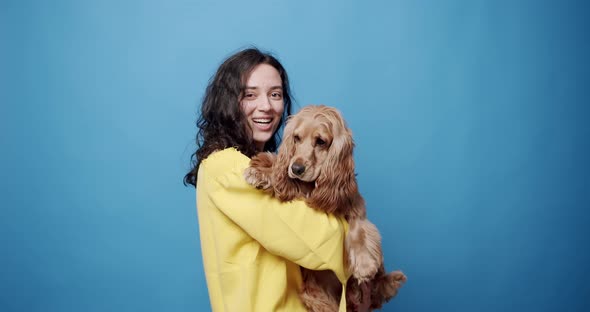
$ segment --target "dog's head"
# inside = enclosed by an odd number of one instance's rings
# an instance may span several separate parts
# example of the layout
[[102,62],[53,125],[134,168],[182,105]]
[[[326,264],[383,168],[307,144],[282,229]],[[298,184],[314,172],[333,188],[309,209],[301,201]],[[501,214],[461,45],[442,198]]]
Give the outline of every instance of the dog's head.
[[351,132],[345,123],[339,111],[331,107],[321,105],[319,106],[307,106],[288,120],[284,132],[284,137],[278,153],[277,161],[279,176],[276,181],[280,193],[287,193],[293,188],[297,189],[300,185],[297,181],[312,183],[314,187],[307,200],[316,208],[328,212],[345,209],[343,201],[350,201],[358,191],[354,171],[353,151],[354,145]]

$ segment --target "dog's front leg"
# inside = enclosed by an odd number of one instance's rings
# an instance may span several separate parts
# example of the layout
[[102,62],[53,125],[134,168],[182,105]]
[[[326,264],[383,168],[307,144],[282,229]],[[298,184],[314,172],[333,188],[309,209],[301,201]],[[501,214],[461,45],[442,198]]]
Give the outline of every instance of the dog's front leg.
[[253,157],[250,162],[250,167],[246,168],[244,172],[244,176],[246,180],[250,185],[254,186],[259,189],[262,189],[268,192],[273,193],[272,182],[272,168],[274,163],[276,159],[276,155],[269,152],[260,153]]

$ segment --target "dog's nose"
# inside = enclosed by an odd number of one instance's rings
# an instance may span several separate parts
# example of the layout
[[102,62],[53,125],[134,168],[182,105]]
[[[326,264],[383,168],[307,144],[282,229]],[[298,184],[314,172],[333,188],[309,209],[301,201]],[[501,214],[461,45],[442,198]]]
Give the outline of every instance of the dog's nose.
[[294,163],[291,168],[294,174],[299,176],[304,173],[305,169],[305,166],[297,163]]

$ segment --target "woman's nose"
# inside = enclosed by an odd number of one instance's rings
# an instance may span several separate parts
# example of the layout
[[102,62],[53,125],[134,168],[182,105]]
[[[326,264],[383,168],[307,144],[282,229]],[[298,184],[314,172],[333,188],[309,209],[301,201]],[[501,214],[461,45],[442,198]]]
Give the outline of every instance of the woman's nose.
[[269,98],[265,96],[266,97],[261,97],[259,102],[257,106],[258,110],[265,111],[267,111],[271,109],[270,99]]

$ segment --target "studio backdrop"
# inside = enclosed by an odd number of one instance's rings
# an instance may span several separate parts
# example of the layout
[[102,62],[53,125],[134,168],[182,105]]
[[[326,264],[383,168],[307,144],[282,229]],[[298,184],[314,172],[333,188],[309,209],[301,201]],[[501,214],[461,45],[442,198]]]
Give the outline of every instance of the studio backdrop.
[[200,249],[194,189],[182,184],[194,148],[195,123],[206,84],[224,58],[250,45],[273,53],[282,61],[290,76],[297,110],[308,104],[325,104],[339,108],[354,133],[357,176],[370,218],[382,232],[386,269],[404,271],[409,281],[382,311],[589,311],[590,246],[589,121],[589,5],[584,1],[188,1],[0,1],[0,243],[0,311],[210,311]]

